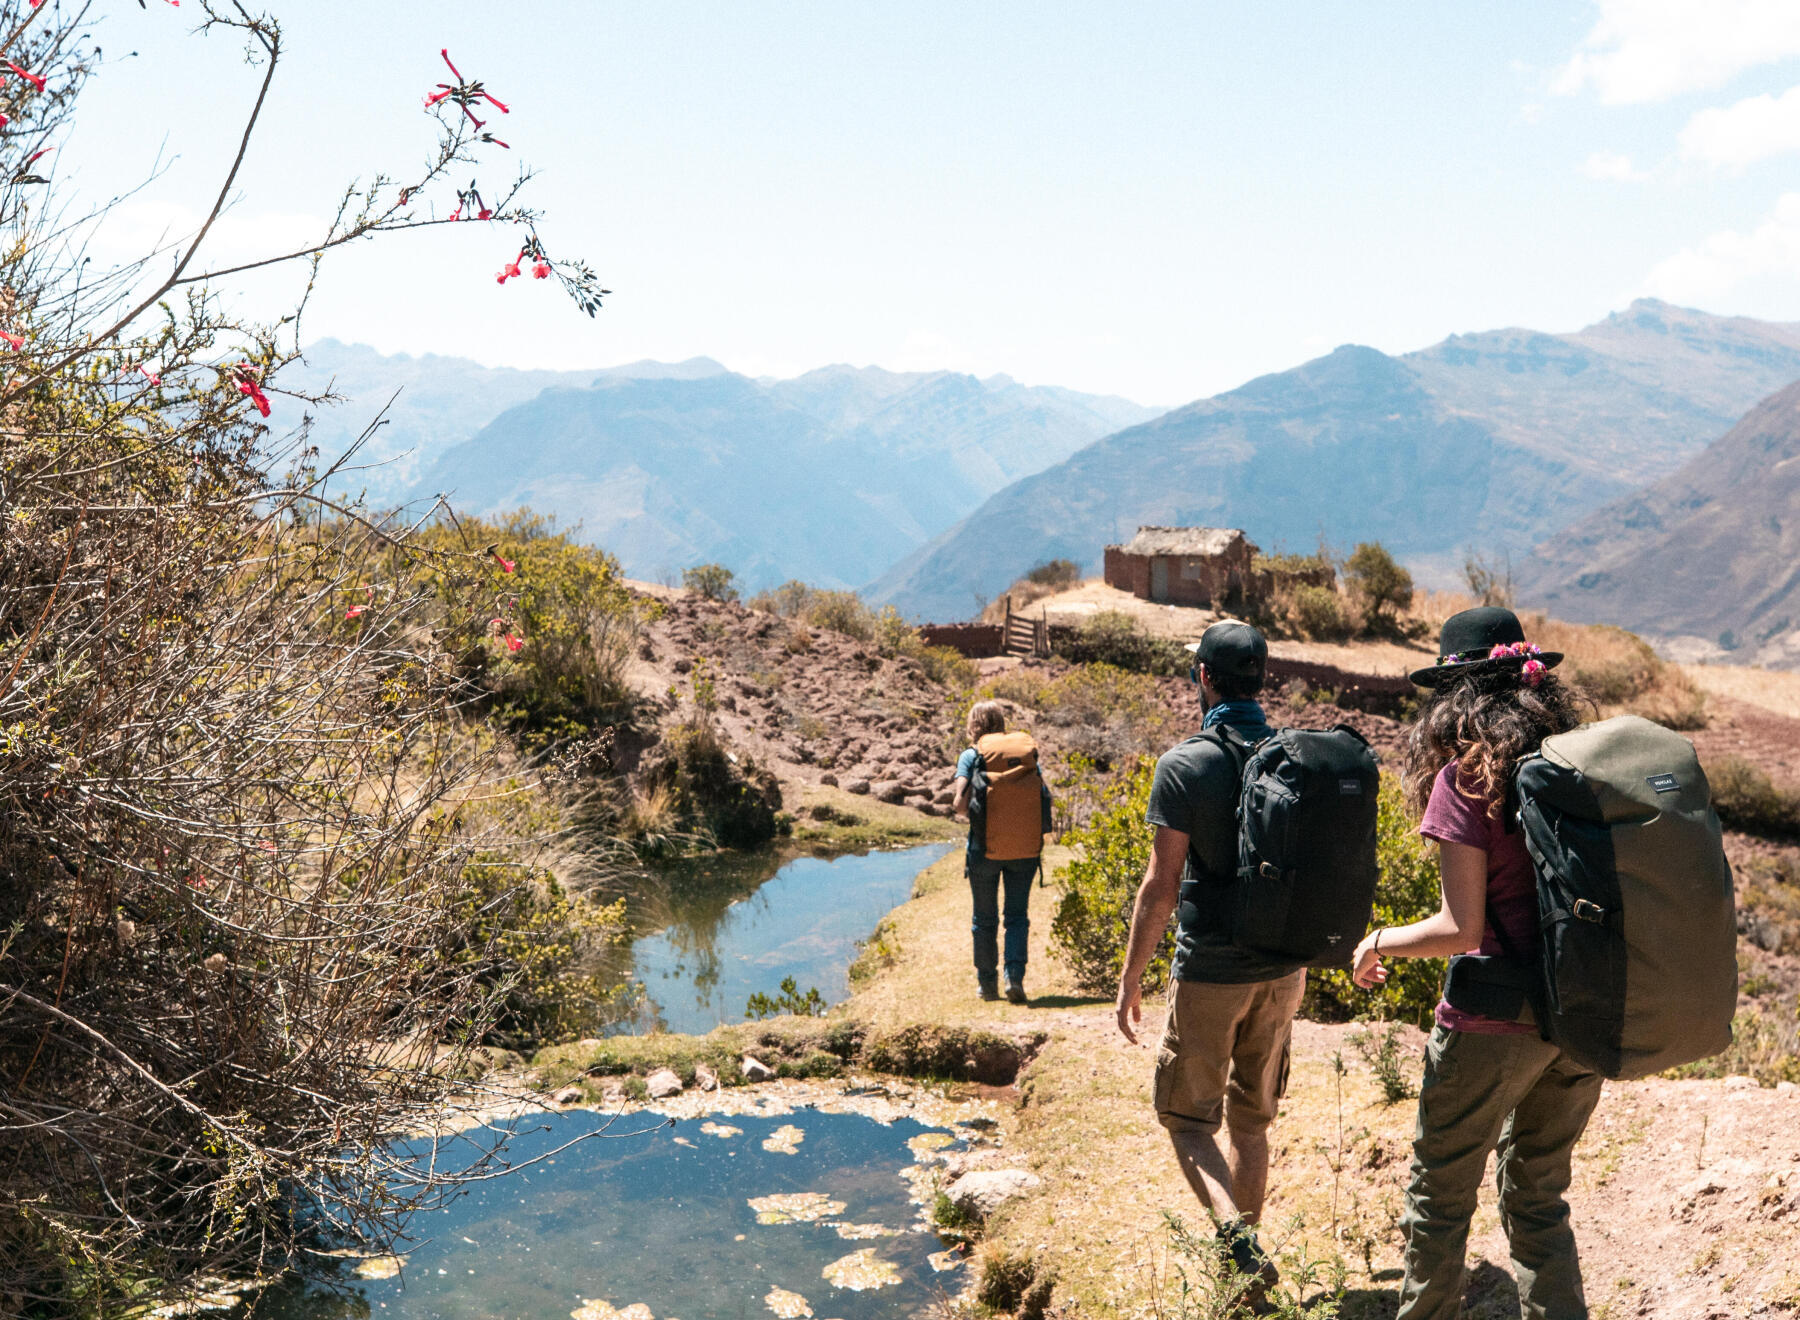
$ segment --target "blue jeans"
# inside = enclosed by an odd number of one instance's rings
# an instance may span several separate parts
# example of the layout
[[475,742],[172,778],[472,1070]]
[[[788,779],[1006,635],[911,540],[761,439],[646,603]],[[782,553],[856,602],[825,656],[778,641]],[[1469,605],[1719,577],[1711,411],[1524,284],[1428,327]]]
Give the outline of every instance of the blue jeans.
[[1000,890],[1004,880],[1005,971],[1008,981],[1022,981],[1028,958],[1028,904],[1032,883],[1039,868],[1039,859],[992,861],[970,857],[965,862],[973,900],[973,938],[975,966],[981,983],[990,984],[996,981],[998,958],[996,933],[1001,921]]

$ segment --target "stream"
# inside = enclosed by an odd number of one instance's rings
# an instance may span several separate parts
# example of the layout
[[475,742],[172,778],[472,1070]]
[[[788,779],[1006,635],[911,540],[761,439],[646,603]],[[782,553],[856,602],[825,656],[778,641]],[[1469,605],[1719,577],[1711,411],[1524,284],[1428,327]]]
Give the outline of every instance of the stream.
[[[415,1215],[404,1255],[345,1265],[341,1285],[275,1290],[255,1309],[260,1320],[619,1320],[656,1320],[817,1315],[825,1320],[860,1320],[912,1314],[961,1286],[960,1272],[934,1235],[921,1229],[905,1173],[939,1152],[960,1149],[966,1133],[931,1129],[909,1117],[887,1124],[856,1114],[801,1109],[789,1114],[690,1119],[646,1133],[658,1115],[628,1113],[603,1135],[501,1178],[474,1183],[448,1207]],[[516,1165],[606,1125],[604,1112],[572,1111],[521,1119],[507,1155]]]
[[885,914],[909,898],[916,874],[959,845],[941,842],[907,848],[825,858],[767,853],[713,855],[662,870],[658,890],[635,901],[640,928],[658,927],[632,943],[631,976],[644,984],[646,999],[635,1014],[612,1027],[613,1034],[639,1034],[656,1030],[700,1035],[721,1024],[744,1021],[746,1002],[753,993],[775,994],[782,979],[792,975],[801,994],[816,986],[828,1004],[842,1001],[849,993],[848,972],[858,947]]

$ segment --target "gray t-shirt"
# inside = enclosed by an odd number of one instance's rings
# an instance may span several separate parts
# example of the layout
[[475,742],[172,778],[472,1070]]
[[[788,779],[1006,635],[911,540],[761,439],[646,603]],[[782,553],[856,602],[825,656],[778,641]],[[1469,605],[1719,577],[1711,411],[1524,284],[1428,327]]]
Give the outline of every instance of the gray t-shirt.
[[[1146,815],[1148,823],[1187,833],[1189,846],[1178,909],[1174,975],[1179,980],[1231,984],[1271,980],[1286,976],[1304,964],[1282,961],[1236,946],[1231,942],[1231,907],[1237,864],[1238,842],[1236,811],[1240,784],[1236,760],[1211,736],[1195,735],[1171,749],[1158,759]],[[1264,723],[1233,722],[1239,733],[1254,745],[1274,732]]]

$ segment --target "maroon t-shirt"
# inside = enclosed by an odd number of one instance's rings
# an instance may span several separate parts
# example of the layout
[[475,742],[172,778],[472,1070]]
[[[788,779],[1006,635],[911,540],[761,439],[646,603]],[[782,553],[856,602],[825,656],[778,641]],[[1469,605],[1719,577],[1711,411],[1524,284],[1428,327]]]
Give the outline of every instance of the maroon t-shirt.
[[[1499,922],[1512,949],[1525,953],[1533,947],[1539,918],[1533,867],[1520,830],[1508,832],[1500,815],[1490,814],[1488,801],[1464,793],[1457,781],[1458,762],[1452,761],[1442,770],[1434,783],[1418,833],[1437,842],[1451,842],[1481,849],[1487,853],[1487,917],[1478,953],[1501,956],[1506,952],[1491,925]],[[1436,1022],[1447,1029],[1489,1034],[1533,1033],[1536,1027],[1463,1013],[1440,1001],[1435,1012]]]

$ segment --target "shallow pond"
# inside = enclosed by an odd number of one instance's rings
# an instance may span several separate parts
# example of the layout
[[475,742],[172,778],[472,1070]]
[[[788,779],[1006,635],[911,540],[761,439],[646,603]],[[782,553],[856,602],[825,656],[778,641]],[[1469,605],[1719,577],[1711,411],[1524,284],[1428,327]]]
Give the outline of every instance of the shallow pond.
[[[791,1114],[690,1120],[642,1135],[590,1139],[529,1168],[474,1185],[447,1208],[416,1215],[399,1275],[364,1280],[345,1270],[346,1293],[315,1289],[266,1296],[256,1311],[259,1320],[569,1320],[614,1320],[610,1310],[642,1305],[628,1320],[788,1315],[847,1320],[910,1315],[961,1286],[960,1266],[940,1274],[929,1259],[943,1244],[916,1227],[919,1211],[901,1174],[916,1163],[907,1142],[943,1147],[949,1139],[908,1118],[887,1126],[860,1115],[801,1110]],[[516,1165],[605,1125],[607,1114],[575,1111],[523,1119],[507,1153]],[[611,1132],[637,1132],[660,1119],[637,1113],[616,1121]]]
[[858,949],[882,917],[909,897],[915,875],[957,845],[941,842],[905,849],[825,858],[763,854],[714,856],[661,872],[658,893],[642,898],[637,920],[662,927],[633,943],[631,976],[644,984],[647,1000],[638,1014],[613,1028],[617,1032],[667,1031],[700,1035],[723,1023],[744,1021],[746,1002],[753,993],[775,994],[783,978],[793,976],[801,993],[815,986],[829,1004],[848,996],[848,971]]

